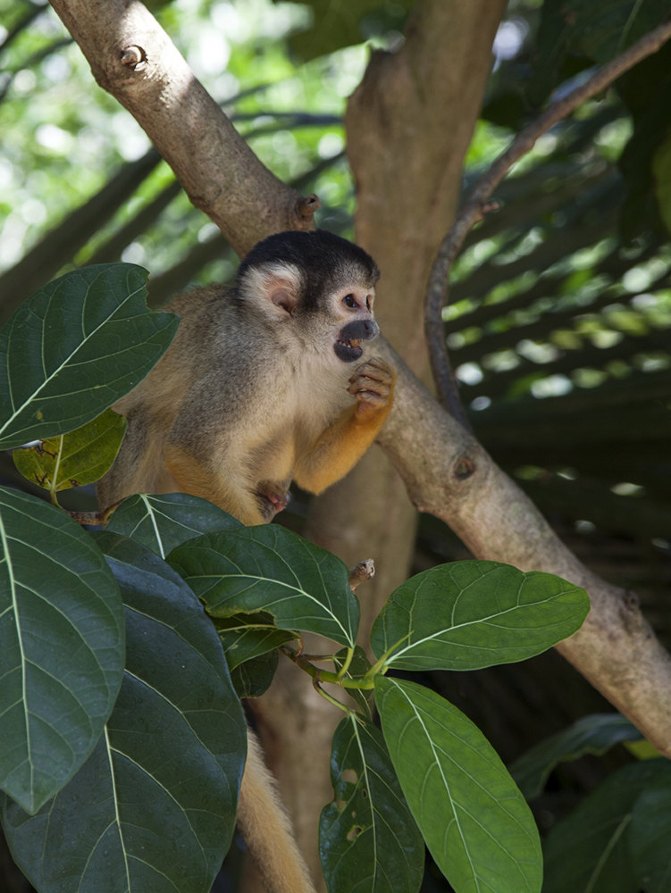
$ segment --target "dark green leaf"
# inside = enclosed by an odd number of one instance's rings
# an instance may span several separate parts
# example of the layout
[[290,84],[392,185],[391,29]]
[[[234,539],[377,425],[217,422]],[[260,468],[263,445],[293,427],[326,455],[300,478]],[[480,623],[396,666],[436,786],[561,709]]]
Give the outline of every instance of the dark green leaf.
[[669,233],[671,234],[671,138],[667,138],[656,150],[653,160],[653,167],[654,187],[662,218]]
[[532,799],[540,794],[550,773],[559,762],[574,760],[586,754],[601,754],[621,742],[641,739],[641,733],[626,719],[618,714],[603,714],[583,717],[565,730],[543,741],[528,751],[510,767],[513,777],[527,799]]
[[122,678],[124,651],[123,610],[118,587],[90,536],[63,512],[31,496],[0,487],[0,537],[3,556],[0,565],[0,783],[0,787],[28,812],[35,812],[70,779],[90,755],[111,712]]
[[629,855],[628,836],[635,805],[643,790],[667,789],[671,783],[671,763],[665,760],[651,760],[624,767],[609,777],[566,818],[556,824],[545,841],[545,882],[542,893],[574,893],[585,890],[595,893],[630,893],[639,889]]
[[375,726],[351,715],[340,723],[334,737],[331,764],[331,776],[335,794],[334,801],[323,809],[320,822],[320,852],[322,864],[330,893],[415,893],[421,885],[424,865],[424,845],[401,791],[381,734]]
[[408,670],[453,669],[458,670],[474,669],[522,660],[542,652],[577,630],[588,613],[589,601],[585,591],[551,574],[536,572],[524,573],[511,566],[488,561],[461,561],[432,568],[413,577],[392,593],[388,603],[374,623],[371,638],[372,649],[378,658],[389,652],[386,666]]
[[162,557],[166,557],[174,548],[191,539],[210,532],[242,527],[236,519],[204,499],[181,493],[158,495],[138,494],[123,500],[113,513],[107,525],[108,530],[133,539]]
[[544,0],[534,54],[536,61],[532,89],[534,97],[539,101],[568,73],[564,67],[567,55],[577,56],[593,62],[604,63],[625,50],[649,31],[669,18],[668,0],[609,0],[603,3],[590,0]]
[[240,698],[258,698],[268,689],[274,677],[278,663],[278,651],[272,651],[244,663],[235,668],[231,673],[231,678],[236,691]]
[[376,696],[384,737],[405,797],[434,859],[457,893],[485,890],[501,893],[533,893],[541,889],[542,863],[538,833],[528,806],[496,753],[476,726],[455,707],[435,693],[413,683],[384,677],[376,677]]
[[362,42],[374,35],[383,34],[392,29],[402,29],[405,17],[412,4],[412,0],[350,0],[346,3],[334,3],[329,0],[308,0],[300,5],[309,6],[312,14],[312,27],[308,30],[292,35],[289,41],[291,51],[304,60],[308,60],[331,53],[341,48]]
[[89,423],[67,434],[47,439],[34,446],[13,450],[14,465],[25,478],[54,494],[61,491],[95,482],[103,476],[115,460],[126,430],[126,419],[109,409]]
[[138,383],[162,355],[175,333],[178,320],[173,314],[149,312],[146,307],[146,271],[129,263],[87,267],[71,272],[47,285],[21,306],[0,333],[0,449],[14,448],[34,439],[45,439],[74,429],[93,419]]
[[233,670],[243,663],[275,650],[295,637],[290,631],[279,629],[275,626],[270,616],[260,612],[253,614],[237,614],[227,618],[214,618],[214,622],[224,649],[229,669]]
[[359,606],[348,584],[347,567],[336,557],[276,524],[209,534],[184,544],[171,553],[169,561],[206,605],[206,609],[213,617],[229,617],[237,613],[267,612],[272,615],[277,626],[283,629],[310,631],[352,647],[358,626]]
[[671,777],[667,776],[659,786],[645,788],[636,801],[634,805],[629,833],[629,848],[633,869],[639,888],[648,893],[667,893],[671,887],[671,854],[668,843],[671,838]]
[[209,619],[187,586],[158,557],[131,542],[106,533],[97,539],[109,556],[109,563],[122,589],[126,610],[127,638],[127,667],[120,693],[104,737],[85,766],[65,788],[32,819],[12,804],[5,804],[3,823],[15,859],[40,893],[160,893],[208,893],[231,839],[244,754],[246,728],[239,701],[233,692],[220,643]]

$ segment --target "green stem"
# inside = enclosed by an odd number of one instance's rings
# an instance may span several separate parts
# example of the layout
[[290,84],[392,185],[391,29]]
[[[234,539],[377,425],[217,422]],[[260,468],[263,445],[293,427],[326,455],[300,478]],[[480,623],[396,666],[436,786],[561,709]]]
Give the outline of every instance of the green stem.
[[324,690],[316,679],[313,679],[313,686],[319,695],[327,701],[349,715],[353,712],[344,704]]
[[339,685],[346,689],[371,690],[374,688],[374,682],[370,672],[364,677],[356,679],[351,679],[341,678],[338,673],[321,669],[314,666],[302,655],[298,654],[287,647],[284,647],[280,650],[302,669],[310,675],[317,683],[330,683]]
[[354,654],[354,648],[347,648],[347,652],[345,660],[343,664],[337,674],[338,678],[342,680],[347,673],[351,664]]

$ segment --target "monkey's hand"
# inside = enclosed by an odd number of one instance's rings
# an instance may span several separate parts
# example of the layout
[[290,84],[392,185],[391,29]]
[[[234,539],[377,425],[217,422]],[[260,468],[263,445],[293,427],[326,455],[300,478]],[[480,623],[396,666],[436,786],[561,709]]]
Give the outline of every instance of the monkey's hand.
[[357,402],[355,413],[356,421],[366,421],[383,411],[387,412],[392,402],[394,385],[396,375],[394,370],[384,361],[378,357],[373,357],[358,367],[349,382],[348,392],[356,398]]

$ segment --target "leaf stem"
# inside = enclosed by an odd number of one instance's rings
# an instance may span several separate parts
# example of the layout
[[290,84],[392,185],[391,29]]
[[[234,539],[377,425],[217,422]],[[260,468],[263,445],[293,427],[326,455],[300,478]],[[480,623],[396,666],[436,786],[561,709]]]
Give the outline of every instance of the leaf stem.
[[318,680],[313,678],[313,686],[317,693],[327,701],[348,715],[351,715],[353,711],[345,705],[341,703],[338,699],[332,696],[322,688]]
[[370,671],[364,677],[356,678],[342,678],[338,673],[322,669],[316,667],[303,655],[300,654],[285,646],[280,650],[318,683],[328,683],[335,684],[347,689],[370,690],[374,688],[374,684],[373,677]]

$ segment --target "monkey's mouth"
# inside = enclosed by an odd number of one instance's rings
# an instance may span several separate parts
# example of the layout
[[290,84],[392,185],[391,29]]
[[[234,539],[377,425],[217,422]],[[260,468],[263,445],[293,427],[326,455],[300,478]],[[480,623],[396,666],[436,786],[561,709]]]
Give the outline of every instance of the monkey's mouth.
[[344,339],[340,338],[335,341],[334,350],[338,358],[344,362],[352,362],[357,360],[363,355],[363,349],[361,345],[361,339]]

